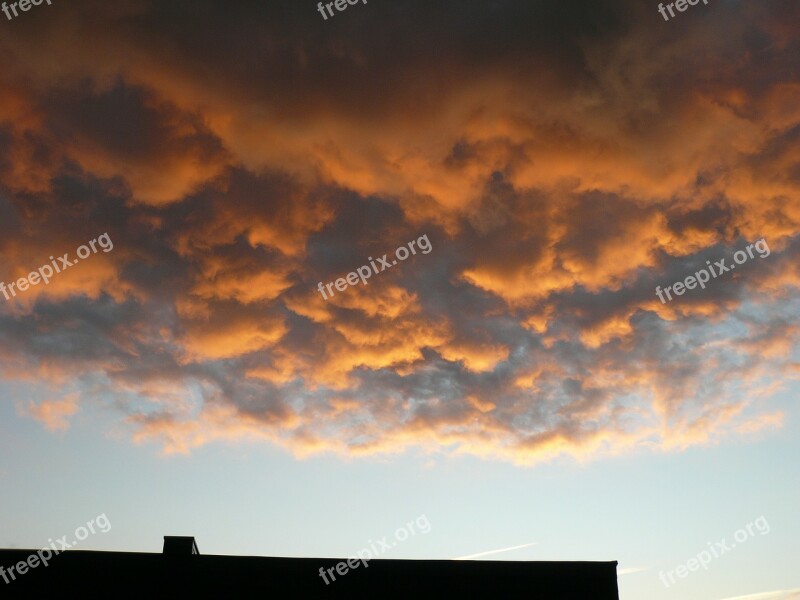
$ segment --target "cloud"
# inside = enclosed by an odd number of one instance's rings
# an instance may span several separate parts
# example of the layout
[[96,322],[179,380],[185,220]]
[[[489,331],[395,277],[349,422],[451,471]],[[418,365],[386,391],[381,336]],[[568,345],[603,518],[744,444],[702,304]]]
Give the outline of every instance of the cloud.
[[28,404],[25,412],[36,420],[43,424],[46,429],[50,431],[62,431],[69,428],[69,423],[68,418],[78,412],[79,408],[78,400],[80,395],[74,393],[57,400],[46,400],[36,404],[32,402]]
[[[372,6],[334,24],[298,6],[136,1],[109,4],[92,0],[10,30],[0,43],[7,68],[0,76],[0,281],[11,281],[107,230],[116,247],[9,302],[0,297],[0,361],[3,377],[78,386],[75,402],[110,401],[136,441],[159,443],[166,452],[187,452],[208,443],[254,440],[278,445],[299,456],[322,452],[361,456],[419,448],[531,464],[564,456],[582,460],[646,449],[662,452],[770,434],[785,420],[770,398],[797,383],[800,219],[796,141],[800,130],[800,87],[794,77],[798,7],[790,2],[708,5],[676,27],[665,27],[656,11],[635,2],[413,2]],[[664,305],[654,292],[764,237],[772,252]],[[333,281],[425,234],[433,248],[325,300],[316,285]]]

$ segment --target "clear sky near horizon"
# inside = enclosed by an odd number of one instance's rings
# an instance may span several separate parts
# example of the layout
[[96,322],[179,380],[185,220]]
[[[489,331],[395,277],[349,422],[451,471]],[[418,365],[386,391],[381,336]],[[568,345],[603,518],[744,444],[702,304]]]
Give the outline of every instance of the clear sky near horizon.
[[[665,20],[654,2],[635,0],[368,2],[323,18],[313,2],[251,1],[53,0],[0,23],[0,548],[37,548],[64,536],[77,549],[160,552],[163,535],[194,535],[203,554],[345,557],[388,539],[384,558],[617,561],[621,600],[800,600],[800,407],[800,265],[800,5],[788,0],[699,2]],[[112,527],[76,541],[75,531],[103,514]]]

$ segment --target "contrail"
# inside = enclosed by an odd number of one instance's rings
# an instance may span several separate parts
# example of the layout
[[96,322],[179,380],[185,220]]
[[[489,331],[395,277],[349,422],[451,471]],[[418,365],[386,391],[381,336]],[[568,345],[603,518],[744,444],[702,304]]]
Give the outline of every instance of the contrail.
[[791,600],[800,598],[800,588],[789,590],[781,590],[770,592],[765,592],[749,595],[727,598],[724,600]]
[[451,560],[467,560],[489,555],[500,553],[527,547],[538,544],[537,542],[533,542],[525,544],[502,549],[494,550],[460,557],[458,557]]
[[639,568],[626,568],[617,570],[617,575],[620,576],[641,572],[649,570],[650,567],[643,567]]

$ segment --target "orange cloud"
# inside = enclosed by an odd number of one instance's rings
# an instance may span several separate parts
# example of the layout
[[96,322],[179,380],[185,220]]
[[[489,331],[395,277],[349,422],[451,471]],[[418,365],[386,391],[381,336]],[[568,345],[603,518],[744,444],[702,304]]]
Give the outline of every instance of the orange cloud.
[[[578,16],[530,2],[481,9],[455,20],[419,19],[449,9],[387,5],[389,28],[349,35],[332,27],[310,37],[306,17],[266,5],[257,20],[243,7],[213,3],[179,24],[164,3],[91,1],[31,29],[13,28],[0,41],[6,68],[0,79],[0,275],[8,280],[26,275],[52,253],[68,251],[96,231],[111,231],[115,247],[0,306],[2,376],[64,384],[95,376],[127,417],[136,441],[158,440],[167,453],[186,453],[205,444],[251,439],[281,446],[301,457],[324,451],[359,457],[414,448],[533,464],[565,455],[579,460],[646,449],[675,451],[781,426],[770,399],[796,371],[800,236],[798,189],[800,86],[791,78],[797,54],[796,18],[785,6],[777,16],[757,3],[719,9],[714,23],[687,21],[683,27],[654,29],[641,4],[600,0]],[[654,291],[763,236],[773,253],[665,305]],[[434,241],[434,252],[325,299],[315,289],[426,231]],[[71,397],[30,408],[47,427],[64,428],[77,400]],[[401,35],[412,22],[416,36]]]
[[69,428],[69,423],[68,418],[77,413],[79,409],[78,400],[80,394],[74,393],[57,400],[45,400],[38,404],[29,403],[26,409],[26,413],[44,425],[45,428],[50,431],[62,431]]

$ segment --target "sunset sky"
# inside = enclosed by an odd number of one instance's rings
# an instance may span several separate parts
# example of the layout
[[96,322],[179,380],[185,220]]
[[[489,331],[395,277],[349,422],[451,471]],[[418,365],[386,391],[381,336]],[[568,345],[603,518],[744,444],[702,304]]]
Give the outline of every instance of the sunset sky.
[[[202,554],[345,557],[424,514],[431,532],[412,536],[382,557],[445,559],[515,548],[481,557],[496,560],[617,560],[622,600],[800,599],[800,408],[800,5],[794,0],[707,0],[665,22],[652,0],[368,0],[324,20],[311,0],[51,0],[0,24],[0,281],[8,285],[105,234],[114,243],[0,304],[0,547],[38,548],[105,513],[113,527],[80,543],[81,549],[160,552],[162,535],[195,535]],[[318,289],[425,235],[431,247],[325,299]],[[661,577],[761,517],[770,525],[668,587]],[[736,268],[663,303],[655,293],[722,259]],[[761,239],[760,251],[740,263],[731,257]]]

